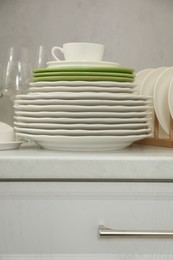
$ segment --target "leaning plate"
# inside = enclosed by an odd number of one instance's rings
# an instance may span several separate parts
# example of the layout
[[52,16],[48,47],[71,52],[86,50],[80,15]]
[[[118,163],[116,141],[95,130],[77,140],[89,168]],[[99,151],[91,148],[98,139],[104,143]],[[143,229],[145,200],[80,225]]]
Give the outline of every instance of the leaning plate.
[[65,86],[61,86],[55,87],[57,86],[51,87],[47,86],[49,87],[31,87],[29,88],[29,92],[36,92],[41,94],[41,92],[76,92],[106,92],[123,93],[132,93],[135,91],[131,88],[125,87],[105,87],[95,86],[91,87],[85,86],[81,87],[77,87],[69,86],[71,87]]
[[143,81],[144,81],[145,77],[146,77],[150,74],[153,69],[151,68],[146,68],[148,69],[144,69],[136,73],[135,82],[136,86],[137,84],[137,89],[139,90]]
[[0,143],[0,150],[4,150],[17,149],[21,146],[20,145],[24,143],[23,141],[16,141],[12,142],[8,142]]
[[172,120],[173,118],[173,79],[172,79],[169,87],[168,96],[168,101],[169,109],[171,114]]
[[139,91],[141,95],[153,96],[153,93],[154,87],[158,78],[161,74],[163,72],[168,68],[165,67],[159,67],[161,68],[154,69],[146,76],[142,83]]
[[[154,87],[158,79],[162,72],[163,72],[168,69],[166,67],[162,67],[160,68],[154,69],[147,75],[143,81],[142,85],[141,83],[140,94],[143,95],[152,96],[153,98]],[[165,136],[165,132],[160,126],[159,133],[159,137],[164,138]],[[152,129],[154,129],[154,112],[153,114],[152,125]]]
[[170,113],[168,103],[168,94],[169,88],[171,81],[173,78],[173,67],[172,67],[163,71],[161,75],[159,77],[155,85],[154,89],[154,93],[153,97],[154,101],[154,106],[157,117],[161,126],[166,133],[169,134],[170,124]]
[[139,140],[143,139],[150,136],[149,134],[140,135],[118,136],[119,137],[113,136],[80,136],[82,137],[76,136],[71,137],[67,136],[57,136],[37,135],[33,135],[17,133],[16,136],[22,139],[29,139],[36,142],[40,147],[47,149],[54,150],[75,151],[108,151],[120,149],[123,149],[131,144],[136,141]]
[[135,112],[146,111],[150,108],[152,107],[148,106],[115,106],[86,106],[68,105],[14,105],[15,111],[22,111],[20,112],[26,111],[30,112],[31,111],[35,111],[46,112],[50,111],[57,112],[63,111],[72,112],[114,112]]

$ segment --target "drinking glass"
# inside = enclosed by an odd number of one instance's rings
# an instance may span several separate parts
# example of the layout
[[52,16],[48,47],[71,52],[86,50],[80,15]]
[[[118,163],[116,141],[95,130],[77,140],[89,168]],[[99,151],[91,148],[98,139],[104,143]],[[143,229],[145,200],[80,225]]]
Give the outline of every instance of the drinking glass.
[[31,65],[29,49],[24,47],[17,47],[11,46],[8,51],[7,60],[4,72],[3,71],[2,84],[2,94],[5,95],[9,96],[12,101],[14,99],[16,94],[25,93],[27,92],[28,83],[31,78],[31,70],[30,63]]
[[30,57],[31,56],[29,52],[29,49],[24,47],[20,48],[21,47],[10,47],[8,51],[7,58],[7,63],[10,62],[19,62],[19,61],[24,63],[31,64]]
[[47,62],[50,61],[51,53],[50,55],[50,50],[45,46],[42,45],[38,47],[36,55],[34,67],[37,68],[43,68],[47,67]]
[[11,100],[14,100],[16,95],[19,94],[23,94],[28,92],[28,85],[31,78],[31,73],[30,66],[26,63],[18,61],[19,62],[13,61],[9,61],[7,64],[3,77],[2,84],[2,94],[5,95],[9,96]]

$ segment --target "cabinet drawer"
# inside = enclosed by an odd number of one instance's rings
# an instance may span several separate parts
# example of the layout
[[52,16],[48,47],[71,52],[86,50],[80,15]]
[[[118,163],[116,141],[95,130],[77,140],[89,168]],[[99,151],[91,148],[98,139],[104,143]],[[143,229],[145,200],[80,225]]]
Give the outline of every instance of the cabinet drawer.
[[98,226],[101,225],[119,230],[157,230],[173,230],[173,184],[169,183],[87,183],[74,182],[68,183],[63,182],[41,183],[5,183],[0,183],[0,254],[98,254],[138,254],[142,255],[149,254],[173,254],[173,238],[158,238],[145,237],[138,238],[122,237],[100,238],[98,231]]

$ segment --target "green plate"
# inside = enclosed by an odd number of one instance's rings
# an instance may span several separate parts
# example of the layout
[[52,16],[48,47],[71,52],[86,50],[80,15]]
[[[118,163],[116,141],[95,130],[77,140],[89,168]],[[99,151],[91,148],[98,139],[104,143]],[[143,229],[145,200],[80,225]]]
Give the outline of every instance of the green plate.
[[34,73],[33,75],[34,79],[36,77],[42,77],[49,76],[47,77],[56,76],[110,76],[121,77],[125,77],[134,78],[134,75],[133,74],[123,73],[119,73],[113,72],[115,73],[109,72],[80,72],[74,71],[76,72],[50,72],[38,73]]
[[133,78],[129,77],[125,77],[103,76],[53,76],[49,77],[33,77],[33,82],[50,81],[107,81],[124,82],[133,82],[134,80]]
[[70,67],[51,68],[41,68],[35,69],[34,68],[33,73],[40,73],[51,72],[74,71],[82,71],[89,72],[87,71],[107,72],[127,73],[128,73],[132,74],[134,71],[134,69],[122,67],[107,66],[103,67],[99,67],[93,66],[94,67],[88,66],[78,66],[72,67],[68,66]]

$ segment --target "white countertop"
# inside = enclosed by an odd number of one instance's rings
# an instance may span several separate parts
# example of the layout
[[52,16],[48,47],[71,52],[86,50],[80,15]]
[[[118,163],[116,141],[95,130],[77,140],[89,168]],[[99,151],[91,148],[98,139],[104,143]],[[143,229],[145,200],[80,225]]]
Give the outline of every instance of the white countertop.
[[12,150],[0,151],[0,180],[13,179],[37,179],[72,180],[76,179],[85,180],[99,180],[138,179],[150,179],[173,180],[173,149],[169,148],[162,148],[147,146],[134,145],[126,149],[108,153],[76,153],[52,151],[40,149],[36,146],[27,145],[23,145],[19,150]]

